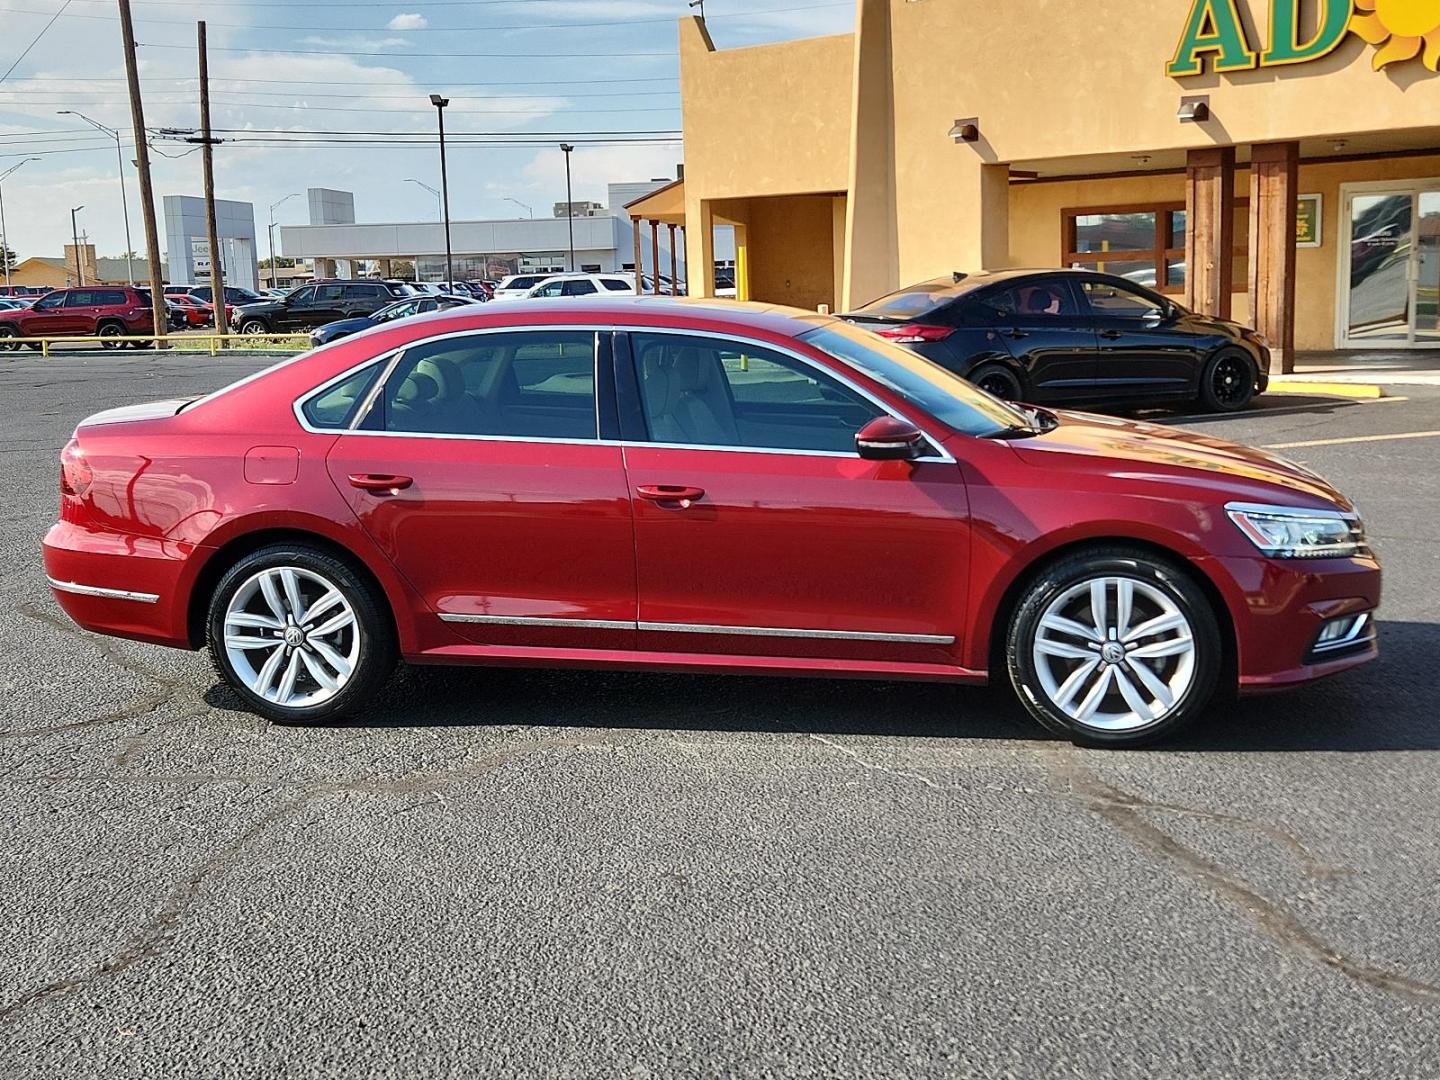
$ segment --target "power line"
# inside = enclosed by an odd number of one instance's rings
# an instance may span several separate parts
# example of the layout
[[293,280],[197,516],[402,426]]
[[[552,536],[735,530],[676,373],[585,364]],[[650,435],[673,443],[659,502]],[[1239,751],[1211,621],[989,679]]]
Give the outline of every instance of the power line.
[[0,77],[0,83],[4,82],[13,72],[69,6],[72,0],[66,0],[62,5],[51,17],[10,66]]
[[[327,48],[308,50],[278,49],[250,46],[234,46],[222,48],[217,47],[215,51],[250,53],[264,53],[268,55],[385,56],[394,60],[406,60],[414,58],[518,59],[593,59],[638,58],[676,58],[677,51],[649,52],[547,53],[524,53],[514,52],[492,53],[460,52],[407,52],[403,54],[388,53],[381,50],[340,50]],[[189,45],[139,42],[141,48],[177,49],[190,50]]]
[[[474,87],[513,86],[531,83],[546,87],[570,85],[594,85],[628,83],[678,82],[678,75],[572,80],[556,80],[541,78],[531,80],[515,79],[479,82],[464,82],[444,81],[444,87]],[[357,86],[399,86],[412,87],[418,94],[421,90],[414,82],[403,80],[379,80],[356,83],[333,80],[269,79],[212,76],[212,82],[227,82],[292,85]],[[126,82],[123,77],[28,76],[13,82],[44,82],[83,83]],[[197,81],[194,77],[173,77],[154,77],[151,82],[176,83],[193,83]]]

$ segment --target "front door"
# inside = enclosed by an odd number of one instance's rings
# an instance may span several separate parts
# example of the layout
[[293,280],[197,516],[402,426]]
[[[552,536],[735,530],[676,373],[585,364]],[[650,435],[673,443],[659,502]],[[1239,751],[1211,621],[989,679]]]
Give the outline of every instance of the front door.
[[1093,397],[1096,374],[1096,332],[1089,322],[1082,302],[1068,277],[1031,278],[986,296],[982,303],[995,310],[997,331],[1025,372],[1026,400],[1039,404],[1080,400]]
[[339,437],[327,459],[332,480],[349,501],[362,525],[440,619],[478,643],[500,646],[619,649],[634,648],[636,606],[633,528],[621,446],[599,441],[596,402],[596,334],[591,331],[538,329],[533,331],[477,332],[408,347],[359,427]]
[[864,461],[855,453],[854,433],[885,408],[796,354],[743,340],[646,330],[627,335],[646,440],[625,450],[634,510],[638,576],[640,648],[661,651],[953,664],[968,573],[967,494],[959,468],[938,451],[921,463]]
[[1085,278],[1079,283],[1097,336],[1098,358],[1096,376],[1096,394],[1108,398],[1154,398],[1192,395],[1197,385],[1196,336],[1182,328],[1172,314],[1173,310],[1162,297],[1103,278]]
[[74,311],[67,314],[66,305],[70,290],[49,293],[35,303],[29,313],[21,318],[22,336],[33,337],[48,336],[73,332],[72,327],[76,321]]
[[1342,220],[1348,230],[1343,253],[1340,340],[1341,347],[1384,349],[1440,346],[1440,180],[1368,186],[1344,191]]

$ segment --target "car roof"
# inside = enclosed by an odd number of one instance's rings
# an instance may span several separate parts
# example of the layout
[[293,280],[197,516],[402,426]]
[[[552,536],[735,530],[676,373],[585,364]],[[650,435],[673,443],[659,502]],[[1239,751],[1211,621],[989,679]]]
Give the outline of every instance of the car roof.
[[522,300],[501,300],[479,305],[464,305],[404,320],[412,326],[424,322],[429,332],[446,323],[454,323],[454,330],[505,324],[509,315],[520,329],[548,324],[562,324],[570,320],[587,327],[612,321],[618,325],[663,325],[668,322],[703,323],[713,329],[742,335],[748,331],[767,333],[773,336],[796,337],[834,318],[821,315],[811,310],[753,302],[739,302],[722,298],[644,297],[616,293],[600,298],[556,298],[543,304],[543,313],[537,313],[533,302]]

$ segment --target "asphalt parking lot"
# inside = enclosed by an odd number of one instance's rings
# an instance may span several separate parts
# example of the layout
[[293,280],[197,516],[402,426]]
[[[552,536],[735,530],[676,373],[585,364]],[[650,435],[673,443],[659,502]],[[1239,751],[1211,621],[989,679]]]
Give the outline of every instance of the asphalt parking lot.
[[1440,581],[1440,392],[1416,387],[1405,400],[1272,399],[1249,415],[1192,422],[1211,434],[1274,447],[1325,474],[1358,500],[1387,571],[1380,661],[1326,684],[1222,708],[1170,746],[1126,753],[1083,751],[1042,737],[1003,692],[922,685],[438,669],[409,669],[353,724],[321,729],[276,728],[240,710],[204,657],[85,635],[63,618],[45,586],[37,546],[55,511],[57,454],[78,418],[112,404],[202,393],[256,368],[255,361],[120,354],[53,359],[0,355],[0,468],[9,488],[0,527],[0,907],[0,1077],[718,1077],[723,1076],[1434,1077],[1440,1068],[1440,735],[1436,708]]

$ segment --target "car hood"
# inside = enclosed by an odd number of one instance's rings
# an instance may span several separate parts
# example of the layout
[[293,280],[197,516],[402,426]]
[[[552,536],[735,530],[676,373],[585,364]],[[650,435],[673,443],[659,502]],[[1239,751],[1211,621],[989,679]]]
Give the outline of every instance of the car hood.
[[1028,463],[1045,468],[1084,467],[1075,458],[1094,462],[1096,467],[1116,475],[1173,482],[1178,475],[1188,474],[1220,497],[1310,503],[1353,511],[1350,501],[1320,476],[1278,455],[1209,436],[1148,423],[1068,411],[1054,411],[1059,424],[1044,434],[1010,443],[1020,457]]

